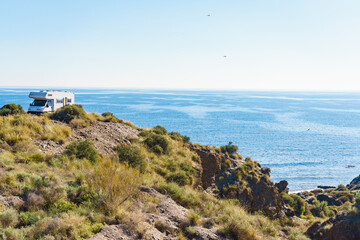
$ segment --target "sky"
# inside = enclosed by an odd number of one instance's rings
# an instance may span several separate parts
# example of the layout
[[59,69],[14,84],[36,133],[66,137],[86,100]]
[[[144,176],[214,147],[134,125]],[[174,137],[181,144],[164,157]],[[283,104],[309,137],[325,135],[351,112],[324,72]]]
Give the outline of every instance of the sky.
[[95,0],[60,1],[36,0],[0,0],[0,87],[31,87],[44,86],[62,88],[103,88],[198,89],[263,90],[360,91],[360,1],[356,0],[337,1],[331,0],[183,0],[174,1],[164,0],[127,0]]

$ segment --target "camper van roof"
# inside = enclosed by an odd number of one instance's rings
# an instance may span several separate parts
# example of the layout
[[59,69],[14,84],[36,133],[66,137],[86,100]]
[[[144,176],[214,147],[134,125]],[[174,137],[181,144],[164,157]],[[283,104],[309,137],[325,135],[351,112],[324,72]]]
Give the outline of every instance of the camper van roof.
[[43,91],[38,91],[30,92],[29,96],[30,98],[39,99],[53,99],[56,97],[63,97],[61,96],[73,97],[74,95],[74,93],[69,91],[61,91],[45,90],[41,90]]
[[39,92],[68,92],[72,93],[72,91],[68,91],[58,90],[42,90]]

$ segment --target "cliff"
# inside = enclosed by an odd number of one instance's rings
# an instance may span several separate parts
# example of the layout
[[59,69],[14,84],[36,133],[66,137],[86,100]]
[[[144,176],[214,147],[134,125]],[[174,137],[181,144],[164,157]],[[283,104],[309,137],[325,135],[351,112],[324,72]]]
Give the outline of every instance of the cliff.
[[190,143],[189,138],[174,132],[169,133],[163,128],[159,126],[149,129],[140,129],[116,118],[108,113],[103,116],[85,113],[75,114],[82,108],[73,108],[74,118],[64,123],[50,116],[36,116],[25,114],[10,114],[0,119],[0,239],[128,239],[144,238],[157,239],[271,239],[306,238],[303,234],[306,229],[295,227],[297,219],[285,216],[284,212],[285,208],[280,188],[275,186],[269,177],[270,170],[248,158],[244,160],[239,154],[233,151],[233,145],[228,145],[224,148],[204,146]]

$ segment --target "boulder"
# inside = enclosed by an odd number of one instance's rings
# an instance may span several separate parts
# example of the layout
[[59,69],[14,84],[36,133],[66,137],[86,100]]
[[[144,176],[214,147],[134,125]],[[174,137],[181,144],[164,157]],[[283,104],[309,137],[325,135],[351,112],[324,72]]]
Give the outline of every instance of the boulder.
[[287,188],[288,184],[289,183],[285,180],[280,181],[279,183],[275,183],[275,187],[278,189],[279,193],[286,191],[284,192],[288,193],[289,192],[289,188]]
[[358,176],[351,181],[350,184],[349,183],[346,187],[350,190],[352,191],[356,190],[359,190],[360,188],[360,175]]
[[360,220],[359,222],[360,215],[358,214],[353,215],[348,213],[344,213],[333,217],[326,221],[322,223],[316,222],[311,226],[308,229],[306,233],[311,239],[322,240],[356,240],[360,239]]
[[16,196],[11,196],[3,197],[5,196],[0,196],[0,211],[3,210],[10,208],[13,208],[17,209],[21,208],[24,204],[24,202],[20,197]]
[[321,201],[325,201],[327,202],[329,206],[338,206],[342,205],[342,202],[331,196],[324,194],[320,194],[316,196],[317,200],[321,202]]

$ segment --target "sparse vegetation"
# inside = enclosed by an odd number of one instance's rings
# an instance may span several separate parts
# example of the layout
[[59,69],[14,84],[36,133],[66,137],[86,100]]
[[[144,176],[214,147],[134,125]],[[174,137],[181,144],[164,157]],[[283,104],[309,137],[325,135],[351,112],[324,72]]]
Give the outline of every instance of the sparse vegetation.
[[[170,232],[181,238],[194,238],[198,227],[215,227],[224,238],[243,239],[307,239],[302,233],[306,227],[295,223],[290,219],[271,220],[258,211],[250,215],[237,199],[219,199],[202,190],[199,186],[201,167],[200,157],[188,148],[189,139],[176,132],[169,132],[159,125],[151,129],[141,131],[139,138],[131,139],[131,145],[121,145],[116,150],[116,156],[110,159],[99,155],[95,147],[90,140],[67,142],[72,130],[65,124],[50,120],[46,115],[36,116],[25,114],[11,114],[0,119],[0,165],[3,170],[0,175],[0,196],[17,196],[25,202],[21,207],[7,209],[0,203],[0,239],[85,239],[99,232],[102,226],[110,224],[123,224],[139,238],[145,238],[149,224],[165,233],[171,230],[160,219],[150,224],[145,221],[146,213],[157,214],[156,204],[158,200],[138,191],[140,185],[149,186],[170,197],[178,204],[190,210],[179,232]],[[310,220],[329,217],[338,212],[346,211],[353,212],[352,204],[360,199],[359,195],[355,195],[342,185],[335,190],[326,193],[345,204],[338,207],[315,201],[316,193],[306,195],[315,199],[308,207],[300,196],[282,193],[284,200],[297,216]],[[234,184],[230,184],[222,189],[223,194],[235,195],[242,190],[252,190],[246,183],[256,183],[259,179],[259,171],[263,171],[258,163],[247,158],[244,164],[235,169]],[[91,122],[98,121],[114,122],[112,113],[97,114],[86,114],[84,118],[76,117],[69,121],[71,128],[80,128]],[[57,156],[40,152],[36,140],[53,140],[66,146],[65,151]],[[208,146],[209,151],[218,154],[223,153],[236,158],[241,158],[231,143],[223,148]],[[230,160],[226,160],[221,163],[222,168],[227,169],[234,166]]]
[[102,117],[103,117],[102,121],[106,122],[110,122],[117,123],[121,122],[120,120],[113,115],[113,113],[109,112],[104,112],[103,114],[102,112]]

